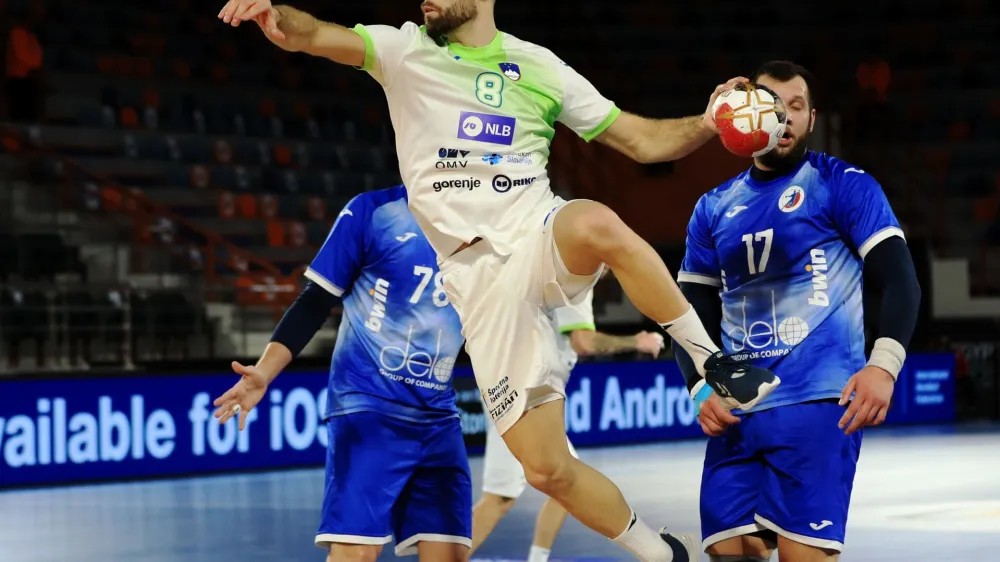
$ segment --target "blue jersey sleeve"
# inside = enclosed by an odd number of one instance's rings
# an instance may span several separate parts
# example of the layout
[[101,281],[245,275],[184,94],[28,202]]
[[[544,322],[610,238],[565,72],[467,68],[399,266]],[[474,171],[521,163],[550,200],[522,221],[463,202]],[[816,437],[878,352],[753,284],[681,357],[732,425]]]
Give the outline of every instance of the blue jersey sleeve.
[[843,239],[864,259],[868,252],[879,243],[891,237],[896,236],[905,239],[904,234],[880,185],[872,176],[856,168],[847,168],[842,171],[838,169],[833,172],[841,177],[836,180],[837,190],[834,208],[834,221]]
[[368,228],[371,217],[371,206],[363,196],[357,196],[346,205],[337,218],[327,238],[305,273],[306,277],[332,294],[339,297],[349,290],[360,273],[364,263]]
[[678,282],[689,282],[722,287],[721,271],[715,246],[711,233],[711,215],[709,211],[709,202],[707,196],[703,196],[698,202],[688,225],[687,232],[685,254],[678,277]]

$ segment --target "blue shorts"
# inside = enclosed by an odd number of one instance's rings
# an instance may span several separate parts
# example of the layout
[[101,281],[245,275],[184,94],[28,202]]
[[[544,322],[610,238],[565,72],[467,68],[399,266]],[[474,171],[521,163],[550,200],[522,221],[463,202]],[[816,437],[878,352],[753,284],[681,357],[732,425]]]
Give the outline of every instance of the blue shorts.
[[331,417],[328,422],[329,441],[326,465],[326,482],[321,519],[315,543],[326,550],[331,543],[383,545],[396,538],[396,556],[417,554],[417,543],[423,540],[471,545],[471,521],[472,491],[471,474],[459,419],[453,418],[431,423],[414,423],[366,411]]
[[839,551],[843,548],[849,505],[862,440],[861,431],[847,436],[837,425],[845,410],[834,401],[818,401],[777,407],[741,416],[741,423],[728,427],[722,436],[709,438],[701,486],[701,519],[704,548],[728,538],[764,531],[772,536],[777,534],[802,544]]

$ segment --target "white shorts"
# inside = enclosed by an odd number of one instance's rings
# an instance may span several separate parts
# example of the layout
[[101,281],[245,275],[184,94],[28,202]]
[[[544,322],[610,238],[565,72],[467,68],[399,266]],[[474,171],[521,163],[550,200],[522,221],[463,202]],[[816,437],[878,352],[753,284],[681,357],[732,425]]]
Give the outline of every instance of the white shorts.
[[[516,499],[522,494],[527,485],[523,468],[510,451],[502,437],[498,432],[493,424],[488,422],[485,449],[483,460],[483,480],[482,491],[502,497]],[[574,446],[567,439],[567,444],[571,453],[574,457],[579,458]]]
[[487,406],[486,410],[502,436],[527,410],[551,401],[565,398],[565,385],[569,374],[558,352],[558,337],[549,320],[549,314],[556,308],[580,303],[599,278],[604,266],[591,275],[582,276],[573,274],[566,268],[555,245],[552,229],[556,213],[567,204],[561,198],[555,198],[555,203],[527,220],[536,222],[537,228],[530,227],[510,256],[498,255],[486,239],[482,240],[446,259],[440,265],[444,288],[461,321],[477,384]]

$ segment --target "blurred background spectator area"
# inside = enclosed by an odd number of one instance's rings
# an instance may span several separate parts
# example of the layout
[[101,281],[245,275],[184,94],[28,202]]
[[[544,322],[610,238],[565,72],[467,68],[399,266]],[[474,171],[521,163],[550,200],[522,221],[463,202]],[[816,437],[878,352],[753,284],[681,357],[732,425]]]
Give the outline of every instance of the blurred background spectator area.
[[[117,1],[5,0],[0,4],[6,53],[0,161],[0,295],[2,360],[10,369],[255,355],[302,282],[301,274],[344,204],[359,193],[399,183],[393,136],[381,88],[359,71],[299,54],[284,53],[265,40],[254,25],[231,29],[215,19],[219,7],[188,0]],[[916,345],[934,349],[946,332],[951,346],[1000,339],[1000,151],[1000,5],[985,0],[828,2],[797,7],[766,1],[748,19],[745,5],[729,0],[710,3],[667,3],[656,0],[527,2],[505,0],[496,6],[501,29],[552,49],[626,110],[661,117],[700,113],[715,85],[734,75],[748,75],[766,59],[793,59],[817,74],[819,115],[811,145],[862,167],[881,182],[904,226],[922,278],[926,300]],[[551,176],[557,193],[604,201],[658,248],[674,270],[681,257],[687,220],[698,196],[749,165],[725,152],[716,140],[682,161],[641,167],[597,143],[586,144],[562,127],[552,148]],[[295,5],[338,23],[400,23],[420,16],[417,2],[326,3],[308,0]],[[596,300],[599,323],[628,330],[644,322],[613,282],[600,284]],[[326,354],[335,338],[337,312],[306,354]]]

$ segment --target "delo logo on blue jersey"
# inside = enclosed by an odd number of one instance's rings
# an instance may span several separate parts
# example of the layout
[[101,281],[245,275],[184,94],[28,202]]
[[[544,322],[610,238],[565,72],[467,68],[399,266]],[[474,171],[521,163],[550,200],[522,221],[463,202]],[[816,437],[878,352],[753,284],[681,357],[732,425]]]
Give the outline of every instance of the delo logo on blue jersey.
[[501,145],[512,145],[516,123],[516,118],[464,111],[460,115],[457,137],[461,139]]

